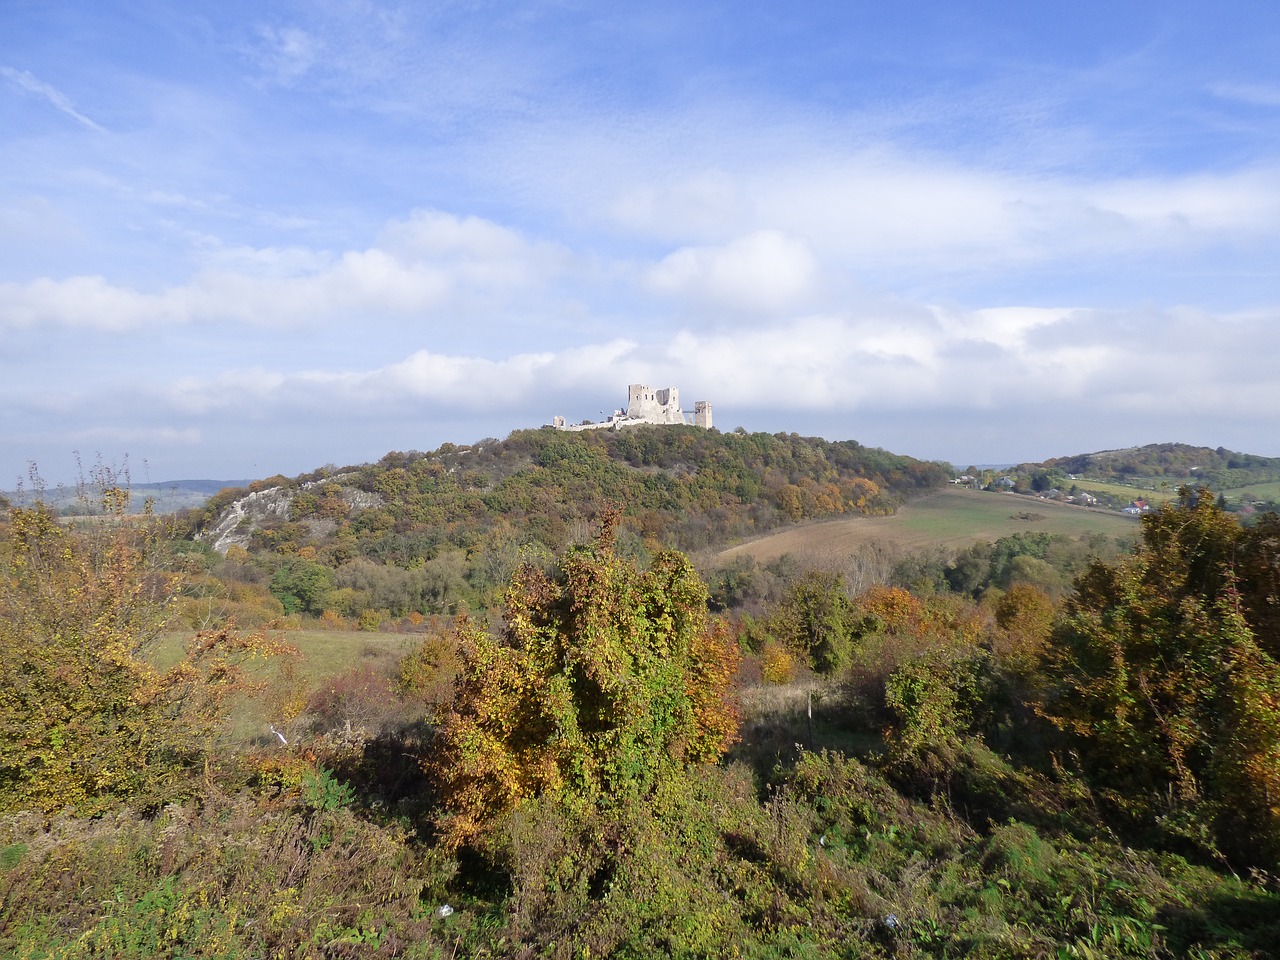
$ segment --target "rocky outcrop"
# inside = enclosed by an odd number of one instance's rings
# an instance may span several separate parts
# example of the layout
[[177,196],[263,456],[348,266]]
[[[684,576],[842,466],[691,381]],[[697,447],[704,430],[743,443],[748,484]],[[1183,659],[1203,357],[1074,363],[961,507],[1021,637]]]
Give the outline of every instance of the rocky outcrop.
[[[197,535],[197,539],[208,544],[217,552],[224,555],[232,545],[247,546],[253,533],[266,525],[289,520],[294,499],[301,493],[323,486],[331,487],[336,480],[331,477],[324,480],[312,481],[295,488],[279,486],[249,493],[232,502],[210,526]],[[379,506],[384,501],[378,494],[339,484],[342,498],[353,511]]]

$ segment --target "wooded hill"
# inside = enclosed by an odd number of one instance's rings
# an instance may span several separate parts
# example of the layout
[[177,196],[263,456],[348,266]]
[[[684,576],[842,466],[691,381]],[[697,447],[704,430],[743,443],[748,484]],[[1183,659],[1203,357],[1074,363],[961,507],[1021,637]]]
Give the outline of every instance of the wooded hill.
[[1028,473],[1037,468],[1059,472],[1070,476],[1123,483],[1141,479],[1166,480],[1173,486],[1183,485],[1202,486],[1216,492],[1280,480],[1280,459],[1235,452],[1222,447],[1212,448],[1176,443],[1161,443],[1142,446],[1055,458],[1037,464],[1021,465],[1019,471]]
[[565,434],[551,429],[517,431],[504,440],[486,439],[471,445],[446,444],[429,453],[390,453],[375,464],[258,481],[244,489],[223,491],[186,517],[191,536],[208,542],[216,525],[256,495],[273,497],[268,515],[245,516],[231,541],[252,552],[300,558],[333,571],[357,562],[417,572],[433,584],[422,589],[442,600],[447,595],[483,602],[529,551],[554,552],[586,538],[604,503],[617,502],[623,509],[620,536],[625,544],[697,550],[760,534],[789,522],[852,513],[887,514],[911,497],[941,485],[952,475],[948,465],[920,461],[849,441],[835,442],[789,434],[731,433],[673,426]]

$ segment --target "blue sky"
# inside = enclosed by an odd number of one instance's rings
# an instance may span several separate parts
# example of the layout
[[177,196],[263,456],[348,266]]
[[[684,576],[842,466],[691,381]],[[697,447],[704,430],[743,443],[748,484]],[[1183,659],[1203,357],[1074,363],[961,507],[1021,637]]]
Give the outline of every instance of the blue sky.
[[1255,2],[1005,3],[540,3],[224,2],[7,2],[0,10],[0,488],[11,488],[33,460],[52,483],[73,479],[76,459],[128,466],[134,480],[290,474],[507,433],[563,416],[592,419],[624,402],[627,382],[680,386],[684,400],[711,399],[719,426],[820,435],[958,463],[1010,462],[1168,440],[1280,455],[1280,6]]

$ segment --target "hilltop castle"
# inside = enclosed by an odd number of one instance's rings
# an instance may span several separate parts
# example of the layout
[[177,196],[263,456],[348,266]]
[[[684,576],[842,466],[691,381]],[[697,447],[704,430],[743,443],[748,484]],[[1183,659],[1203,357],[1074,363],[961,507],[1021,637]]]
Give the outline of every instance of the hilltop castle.
[[684,413],[679,403],[678,388],[674,387],[655,389],[643,384],[630,384],[628,388],[628,403],[626,408],[617,410],[605,420],[599,423],[587,422],[568,424],[562,416],[554,417],[551,425],[557,429],[571,431],[599,429],[619,429],[625,427],[644,424],[662,424],[692,425],[707,429],[712,429],[712,407],[709,401],[696,401],[692,415]]

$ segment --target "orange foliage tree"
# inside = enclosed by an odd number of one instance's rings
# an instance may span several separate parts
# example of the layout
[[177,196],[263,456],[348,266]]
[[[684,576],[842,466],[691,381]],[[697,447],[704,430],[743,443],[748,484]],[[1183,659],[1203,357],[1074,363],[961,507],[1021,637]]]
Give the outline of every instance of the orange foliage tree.
[[1003,656],[1025,659],[1035,657],[1042,651],[1051,631],[1056,611],[1055,603],[1045,592],[1030,584],[1015,583],[995,601],[994,616],[1000,631],[994,638],[994,648]]
[[736,640],[726,627],[707,623],[706,590],[686,557],[676,551],[659,554],[645,571],[612,551],[616,513],[607,516],[602,534],[592,545],[570,549],[552,575],[526,565],[517,572],[509,590],[504,628],[494,636],[464,617],[455,630],[465,660],[428,769],[437,782],[445,812],[440,822],[447,843],[465,843],[528,798],[553,795],[579,810],[616,808],[643,799],[693,764],[716,761],[737,735],[737,715],[727,691],[739,657]]

